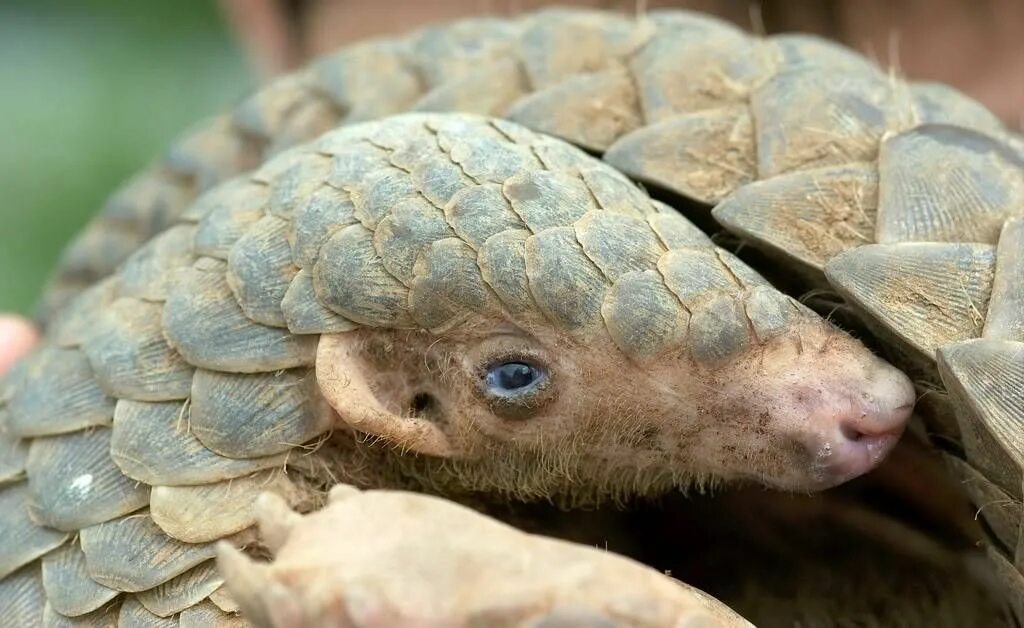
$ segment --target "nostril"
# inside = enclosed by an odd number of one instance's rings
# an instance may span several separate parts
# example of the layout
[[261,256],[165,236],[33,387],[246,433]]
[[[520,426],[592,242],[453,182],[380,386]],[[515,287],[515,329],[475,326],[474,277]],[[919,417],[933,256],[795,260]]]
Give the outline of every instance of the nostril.
[[898,436],[903,432],[906,422],[912,412],[909,408],[898,408],[891,412],[884,412],[876,414],[863,414],[856,418],[848,417],[840,421],[838,428],[841,436],[846,442],[857,443],[871,442],[879,438]]
[[845,422],[840,424],[840,433],[845,439],[851,442],[858,442],[864,437],[864,433],[859,430],[855,427],[848,423]]
[[914,404],[909,403],[892,407],[888,409],[874,408],[862,408],[859,413],[840,417],[838,428],[840,436],[849,443],[869,443],[878,438],[901,435],[907,423],[912,416]]

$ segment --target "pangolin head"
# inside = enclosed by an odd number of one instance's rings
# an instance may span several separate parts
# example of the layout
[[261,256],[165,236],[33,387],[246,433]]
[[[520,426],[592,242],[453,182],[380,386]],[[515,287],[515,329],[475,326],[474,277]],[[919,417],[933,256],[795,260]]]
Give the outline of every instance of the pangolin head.
[[[421,466],[427,475],[448,474],[469,487],[536,496],[626,496],[723,479],[752,479],[781,489],[816,490],[842,482],[870,470],[896,442],[910,413],[915,393],[906,377],[871,354],[868,349],[771,285],[666,205],[654,201],[612,168],[561,142],[502,121],[473,117],[417,114],[346,129],[322,139],[316,150],[333,160],[330,191],[357,219],[330,234],[294,283],[289,295],[311,295],[331,318],[319,343],[316,371],[322,393],[346,425],[391,442]],[[285,298],[285,318],[299,319],[309,309],[301,298]],[[297,209],[296,223],[308,212],[323,212],[323,198]]]

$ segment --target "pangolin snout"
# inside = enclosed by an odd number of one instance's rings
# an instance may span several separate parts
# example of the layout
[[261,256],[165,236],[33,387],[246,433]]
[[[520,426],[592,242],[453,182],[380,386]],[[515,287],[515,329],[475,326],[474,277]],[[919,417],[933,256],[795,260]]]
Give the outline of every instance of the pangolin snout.
[[886,457],[901,436],[912,413],[916,396],[914,388],[908,377],[898,370],[879,360],[868,368],[863,381],[859,382],[859,394],[853,393],[838,397],[821,409],[823,415],[818,418],[822,429],[805,443],[812,455],[815,473],[823,488],[837,485],[870,471]]

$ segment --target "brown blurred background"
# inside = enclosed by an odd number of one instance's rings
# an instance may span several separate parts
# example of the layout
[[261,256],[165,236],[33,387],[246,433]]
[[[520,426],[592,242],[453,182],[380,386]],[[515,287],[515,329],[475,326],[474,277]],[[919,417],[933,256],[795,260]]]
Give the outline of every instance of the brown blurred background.
[[[294,67],[313,56],[360,38],[404,32],[425,23],[483,14],[511,16],[552,3],[538,0],[213,0],[176,0],[173,4],[127,0],[0,0],[0,310],[29,311],[61,247],[99,208],[114,188],[154,157],[193,122],[228,107],[269,76]],[[835,38],[916,79],[949,82],[988,105],[1014,129],[1024,124],[1024,0],[698,0],[667,2],[663,0],[567,0],[558,4],[588,5],[632,14],[669,5],[713,13],[756,32],[808,31]]]

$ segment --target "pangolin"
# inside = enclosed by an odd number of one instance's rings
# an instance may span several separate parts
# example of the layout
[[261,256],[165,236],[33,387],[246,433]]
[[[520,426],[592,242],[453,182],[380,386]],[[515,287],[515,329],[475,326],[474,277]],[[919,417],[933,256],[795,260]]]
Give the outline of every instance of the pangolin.
[[[513,20],[473,20],[425,30],[410,38],[358,44],[276,83],[174,148],[165,160],[133,180],[69,252],[51,304],[104,276],[152,234],[163,232],[107,279],[55,315],[47,348],[10,380],[6,413],[13,418],[17,391],[78,382],[117,405],[56,432],[109,423],[163,401],[162,412],[244,476],[237,461],[285,455],[267,442],[299,444],[330,428],[321,402],[266,401],[269,392],[300,388],[322,396],[355,431],[396,443],[402,456],[359,445],[361,483],[410,482],[435,490],[486,490],[583,502],[722,477],[750,477],[785,488],[825,487],[866,469],[899,431],[913,398],[905,379],[768,286],[741,261],[709,244],[690,224],[667,233],[655,223],[679,223],[676,214],[624,183],[623,172],[708,225],[708,213],[679,199],[715,206],[713,218],[815,281],[827,277],[877,324],[901,365],[936,383],[936,348],[965,410],[953,421],[940,402],[928,426],[953,443],[951,462],[980,501],[998,500],[992,555],[1011,591],[1021,579],[1002,547],[1013,547],[1020,473],[1011,382],[1020,377],[1015,223],[1002,223],[1021,208],[1021,142],[980,106],[943,86],[906,84],[844,49],[807,36],[750,37],[712,19],[683,12],[653,13],[638,19],[603,13],[558,10]],[[475,374],[487,386],[529,382],[527,410],[453,386],[466,361],[448,347],[496,313],[536,319],[510,328],[545,344],[547,355],[528,354],[523,346]],[[618,417],[614,433],[560,419],[532,432],[529,414],[563,416],[544,394],[581,382],[602,393],[572,408],[581,415]],[[644,423],[645,418],[674,415],[673,402],[706,421],[705,430],[671,436]],[[654,365],[683,345],[696,368],[683,396]],[[172,492],[147,459],[108,447],[118,472]],[[577,154],[549,134],[603,155],[602,181],[587,180]],[[482,207],[493,209],[505,239],[457,225]],[[522,126],[491,118],[380,118],[408,109],[499,115]],[[214,479],[171,461],[176,483],[212,489]],[[253,419],[250,403],[323,408],[265,415],[265,424]],[[454,402],[477,410],[470,428],[442,421]],[[666,469],[665,440],[693,448],[681,467]],[[537,172],[499,172],[525,144]],[[444,185],[465,176],[476,191],[456,206]],[[435,142],[385,130],[420,119]],[[679,247],[688,249],[681,283],[664,269]],[[280,152],[254,175],[196,194]],[[693,280],[711,298],[704,313],[687,301]],[[456,173],[427,172],[430,150],[439,151]],[[208,416],[215,406],[219,417],[248,412],[245,425],[226,427]],[[306,148],[287,149],[340,123],[351,125]],[[466,450],[478,457],[470,464],[433,462]],[[483,134],[468,138],[435,129],[444,122]],[[572,359],[569,378],[538,359]],[[169,381],[134,380],[154,363]],[[7,498],[22,504],[31,488],[12,483]],[[154,390],[167,385],[187,402],[167,403]],[[9,417],[7,439],[34,436]],[[319,417],[323,424],[304,432],[294,414]],[[583,467],[597,442],[610,457]],[[136,450],[151,451],[149,433],[135,433]],[[597,470],[567,492],[559,481]],[[951,361],[952,342],[975,338]],[[315,377],[306,374],[320,332]],[[634,367],[646,372],[643,387],[627,374]],[[433,208],[445,218],[431,223],[421,210]],[[312,466],[338,449],[321,446]],[[305,239],[300,215],[320,238]],[[17,448],[10,477],[20,477]],[[246,370],[242,394],[234,376]],[[639,320],[614,314],[641,310]],[[142,350],[113,351],[119,342]],[[623,357],[611,372],[608,355]]]

